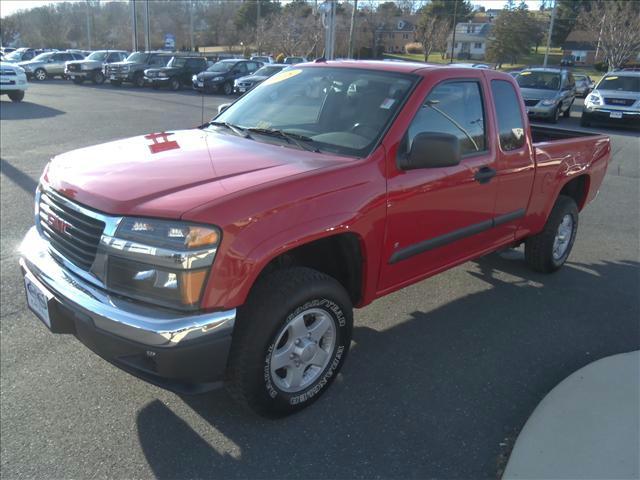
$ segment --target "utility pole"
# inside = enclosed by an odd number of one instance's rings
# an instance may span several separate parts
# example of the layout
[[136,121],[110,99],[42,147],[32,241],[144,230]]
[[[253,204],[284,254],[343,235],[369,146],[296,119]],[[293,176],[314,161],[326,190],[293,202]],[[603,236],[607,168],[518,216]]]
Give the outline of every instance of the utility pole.
[[88,50],[92,50],[92,39],[91,28],[90,7],[91,7],[90,0],[86,0],[86,12],[87,34],[87,38]]
[[452,42],[451,47],[450,62],[448,63],[453,63],[454,53],[455,44],[455,40],[457,24],[457,0],[454,0],[454,10],[453,23],[453,27]]
[[606,19],[606,13],[604,13],[602,21],[598,39],[597,46],[594,58],[594,61],[597,62],[601,44],[601,39],[603,31],[604,25],[604,23]]
[[194,50],[194,18],[193,14],[194,4],[193,0],[190,0],[189,4],[190,22],[190,51],[193,52]]
[[137,27],[136,0],[130,0],[131,10],[132,32],[132,52],[138,51]]
[[262,54],[261,42],[260,33],[261,8],[261,1],[257,0],[256,21],[256,40],[257,54],[260,55]]
[[552,33],[556,14],[557,6],[557,1],[554,1],[554,4],[551,16],[550,24],[549,28],[547,41],[546,48],[543,65],[545,67],[547,67],[549,53]]
[[357,8],[358,0],[354,0],[353,10],[352,11],[350,27],[349,40],[348,57],[349,59],[353,58],[353,45],[354,39],[355,21]]
[[149,0],[145,0],[145,51],[150,51],[150,31],[149,10]]

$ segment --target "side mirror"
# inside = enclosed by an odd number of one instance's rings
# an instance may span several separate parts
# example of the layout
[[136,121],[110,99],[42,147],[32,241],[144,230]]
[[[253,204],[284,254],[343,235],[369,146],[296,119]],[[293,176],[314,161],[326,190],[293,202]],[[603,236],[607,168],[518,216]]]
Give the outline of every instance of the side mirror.
[[416,135],[414,139],[410,150],[404,157],[399,159],[398,164],[399,168],[403,170],[408,170],[424,168],[433,168],[453,166],[459,164],[461,158],[459,140],[456,136],[449,134],[443,133],[424,132]]
[[231,103],[226,103],[219,105],[218,110],[218,114],[220,114],[230,107],[231,105]]

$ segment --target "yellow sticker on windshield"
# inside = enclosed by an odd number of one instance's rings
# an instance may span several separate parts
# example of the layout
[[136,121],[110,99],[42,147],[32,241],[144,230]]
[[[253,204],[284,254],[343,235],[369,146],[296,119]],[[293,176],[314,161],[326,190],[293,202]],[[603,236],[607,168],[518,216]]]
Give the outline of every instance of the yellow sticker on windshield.
[[605,77],[604,80],[606,81],[611,80],[615,80],[619,78],[618,76],[608,76],[610,77]]
[[301,73],[303,71],[300,69],[293,69],[291,70],[286,70],[279,73],[267,79],[263,84],[267,85],[270,84],[274,84],[286,80],[295,76]]
[[532,73],[530,72],[522,72],[519,74],[523,76],[527,75],[529,75]]

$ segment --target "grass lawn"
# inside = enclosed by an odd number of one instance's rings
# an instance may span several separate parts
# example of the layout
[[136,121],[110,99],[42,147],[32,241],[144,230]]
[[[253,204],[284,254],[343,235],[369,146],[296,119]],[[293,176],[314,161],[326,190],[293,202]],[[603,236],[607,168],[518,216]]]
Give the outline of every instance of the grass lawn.
[[[525,55],[517,59],[518,63],[511,64],[507,63],[502,64],[500,70],[504,71],[508,71],[520,69],[530,66],[541,66],[544,61],[544,56],[545,46],[540,46],[537,54],[533,48],[529,55]],[[424,54],[384,54],[384,58],[393,58],[413,61],[424,62]],[[573,67],[571,71],[588,74],[596,83],[602,77],[603,73],[597,71],[592,67]],[[549,53],[548,62],[548,66],[558,66],[562,58],[562,50],[559,48],[551,48]],[[433,63],[448,64],[450,59],[446,58],[444,60],[439,52],[429,55],[428,62]],[[456,60],[456,62],[473,62],[482,63],[482,60]]]

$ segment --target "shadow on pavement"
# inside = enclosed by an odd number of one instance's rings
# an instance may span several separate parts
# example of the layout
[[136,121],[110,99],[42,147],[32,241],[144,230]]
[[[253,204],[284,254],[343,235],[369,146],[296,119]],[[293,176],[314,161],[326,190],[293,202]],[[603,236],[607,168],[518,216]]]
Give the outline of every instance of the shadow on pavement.
[[[483,478],[500,476],[515,438],[537,404],[560,381],[579,368],[599,358],[639,348],[638,302],[639,262],[607,262],[591,265],[569,264],[555,275],[532,274],[521,260],[522,252],[512,251],[476,260],[477,270],[469,273],[487,283],[487,289],[455,300],[428,313],[417,311],[389,330],[377,331],[365,326],[356,327],[350,357],[332,389],[310,409],[282,420],[268,421],[243,411],[222,391],[183,399],[207,424],[197,432],[161,402],[155,401],[143,408],[137,419],[139,440],[149,465],[157,478],[211,477],[218,478],[345,478],[349,477],[368,478]],[[229,443],[220,445],[220,433]]]
[[35,191],[39,182],[23,172],[4,159],[0,159],[0,172],[5,175],[18,186],[32,196],[35,196]]
[[[29,120],[34,119],[55,117],[66,113],[66,112],[53,108],[48,107],[25,101],[17,103],[2,101],[0,109],[0,120]],[[29,94],[27,90],[27,95]]]

